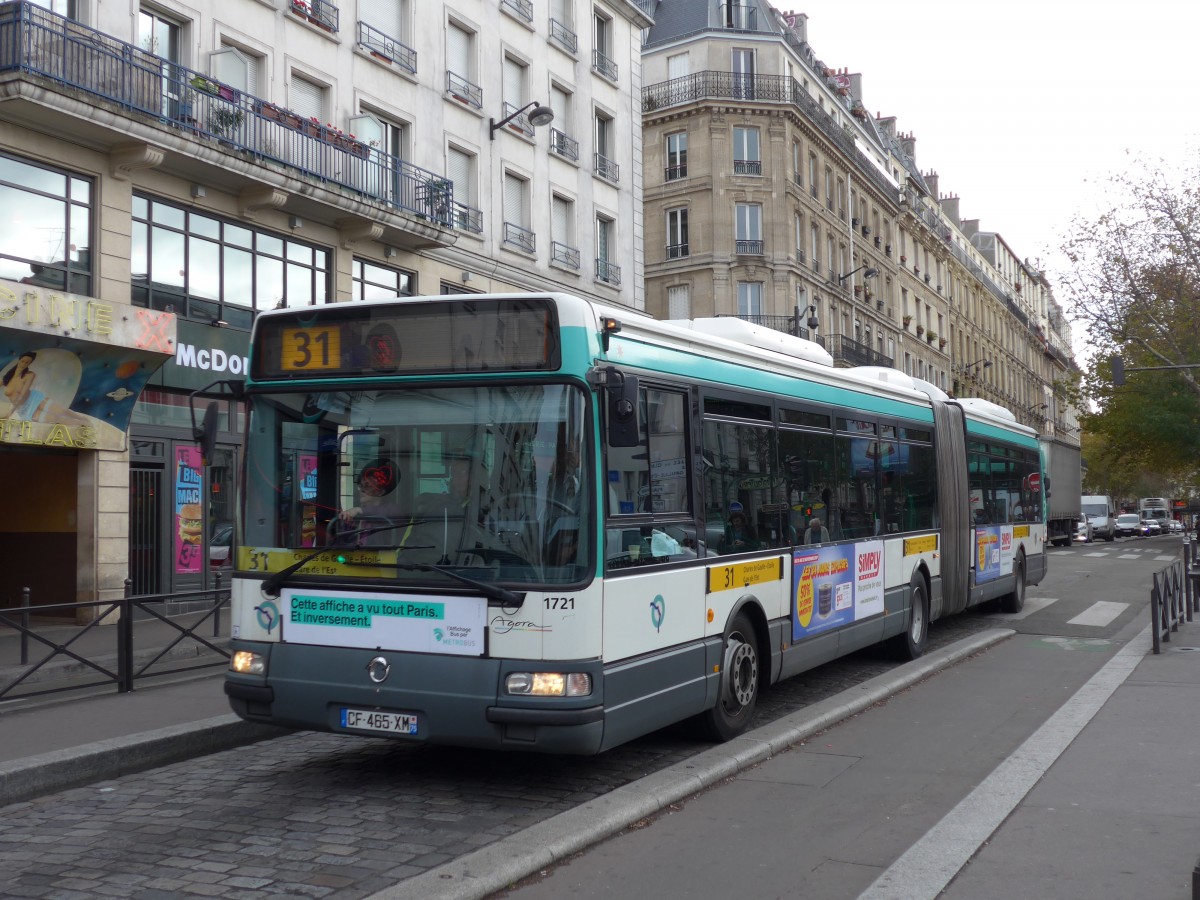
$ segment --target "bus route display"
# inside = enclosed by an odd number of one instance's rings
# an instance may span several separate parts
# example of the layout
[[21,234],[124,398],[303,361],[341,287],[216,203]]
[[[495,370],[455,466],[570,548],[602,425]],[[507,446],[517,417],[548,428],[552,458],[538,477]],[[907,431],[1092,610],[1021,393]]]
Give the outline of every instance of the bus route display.
[[474,372],[553,370],[560,366],[559,338],[554,308],[547,298],[510,298],[475,301],[457,297],[452,300],[386,304],[341,304],[262,314],[255,325],[252,377],[258,381],[337,376],[435,374]]

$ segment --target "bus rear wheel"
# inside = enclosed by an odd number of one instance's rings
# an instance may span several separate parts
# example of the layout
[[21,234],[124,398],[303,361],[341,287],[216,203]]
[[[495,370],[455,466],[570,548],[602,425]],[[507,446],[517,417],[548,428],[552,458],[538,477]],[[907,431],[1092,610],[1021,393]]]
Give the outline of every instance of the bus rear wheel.
[[757,639],[750,616],[740,612],[734,619],[725,639],[719,695],[715,706],[702,715],[700,723],[706,735],[714,741],[728,741],[746,730],[754,714],[760,689],[760,674]]
[[1001,608],[1004,613],[1018,613],[1024,608],[1026,591],[1025,570],[1025,555],[1019,554],[1015,562],[1013,572],[1015,581],[1013,591],[1001,598]]

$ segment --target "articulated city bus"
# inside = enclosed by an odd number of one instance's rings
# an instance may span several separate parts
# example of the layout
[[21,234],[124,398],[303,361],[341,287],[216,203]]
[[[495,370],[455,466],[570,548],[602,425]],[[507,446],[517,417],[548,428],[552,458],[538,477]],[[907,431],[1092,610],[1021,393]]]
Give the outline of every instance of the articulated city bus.
[[993,403],[951,399],[935,387],[888,368],[838,369],[819,345],[731,318],[662,322],[560,293],[410,298],[266,312],[255,323],[245,396],[249,407],[243,498],[232,587],[233,656],[225,687],[235,711],[245,719],[296,727],[452,745],[581,754],[597,753],[676,721],[693,718],[713,739],[730,739],[746,728],[765,687],[862,647],[886,641],[902,659],[922,653],[931,620],[995,598],[1014,611],[1046,571],[1042,473],[1037,435]]

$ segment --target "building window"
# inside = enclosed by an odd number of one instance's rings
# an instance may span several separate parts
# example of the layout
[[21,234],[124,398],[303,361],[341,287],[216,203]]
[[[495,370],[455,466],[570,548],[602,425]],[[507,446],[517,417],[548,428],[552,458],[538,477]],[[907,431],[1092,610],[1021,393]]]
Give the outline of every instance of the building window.
[[413,296],[416,292],[416,274],[410,271],[382,265],[371,261],[355,257],[352,264],[352,301],[367,300],[388,299],[400,296]]
[[677,132],[666,137],[666,157],[665,180],[669,181],[687,177],[687,132]]
[[476,83],[475,48],[475,33],[451,21],[447,27],[446,47],[447,59],[447,92],[453,100],[475,109],[482,109],[482,88]]
[[668,307],[667,314],[669,319],[687,320],[691,318],[689,285],[676,285],[668,288]]
[[809,165],[808,178],[810,194],[813,198],[817,198],[817,159],[815,154],[809,153]]
[[733,132],[734,154],[734,174],[745,175],[761,175],[762,171],[759,129],[753,128],[734,127]]
[[666,253],[668,259],[677,259],[689,256],[688,235],[688,211],[685,207],[667,211],[667,244]]
[[549,28],[550,38],[570,53],[575,54],[578,48],[578,39],[576,34],[572,0],[551,0]]
[[0,204],[6,212],[0,225],[0,278],[85,295],[93,294],[92,225],[93,181],[59,169],[0,154]]
[[763,251],[762,228],[762,207],[758,204],[744,204],[738,203],[736,207],[735,222],[735,231],[736,253],[740,255],[761,255]]
[[572,199],[555,194],[552,199],[552,230],[551,263],[573,270],[580,269],[580,255],[575,234],[575,204]]
[[762,282],[738,282],[737,287],[738,316],[743,317],[753,316],[757,317],[763,315],[762,308],[763,286]]
[[594,35],[593,70],[602,76],[614,82],[618,80],[618,72],[617,65],[613,58],[613,29],[611,19],[596,11],[594,15]]
[[792,146],[792,162],[793,178],[796,184],[803,186],[801,145],[799,141],[793,141]]
[[551,144],[551,151],[557,155],[572,162],[578,161],[579,155],[578,141],[573,137],[572,116],[572,94],[565,88],[557,84],[552,84],[550,90],[550,105],[555,115],[550,132]]
[[482,211],[476,207],[476,159],[475,155],[451,146],[447,152],[447,175],[454,184],[454,226],[476,234],[482,233],[483,227]]
[[507,171],[504,176],[503,209],[504,222],[503,227],[503,243],[510,247],[531,254],[536,251],[536,239],[534,234],[529,228],[529,195],[528,180]]
[[133,201],[131,261],[132,304],[171,311],[184,318],[209,323],[222,322],[230,326],[249,329],[256,310],[314,305],[329,302],[330,253],[327,249],[137,194]]
[[621,282],[621,274],[620,267],[610,261],[613,248],[614,221],[604,216],[596,216],[596,278],[600,281],[618,286]]
[[615,183],[619,181],[619,167],[613,158],[614,154],[613,146],[614,122],[612,118],[598,111],[595,117],[595,139],[594,168],[596,175],[609,181]]
[[[523,108],[527,102],[527,66],[517,59],[505,56],[502,67],[503,119]],[[504,127],[519,132],[530,139],[534,136],[534,128],[525,113],[519,113]]]

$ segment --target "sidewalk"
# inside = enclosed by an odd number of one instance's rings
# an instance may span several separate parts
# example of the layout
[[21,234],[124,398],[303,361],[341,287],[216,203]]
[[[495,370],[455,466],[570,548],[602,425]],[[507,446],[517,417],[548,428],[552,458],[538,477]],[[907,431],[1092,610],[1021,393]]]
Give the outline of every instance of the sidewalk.
[[[133,693],[118,693],[116,683],[86,664],[60,652],[0,701],[0,806],[97,780],[106,779],[282,734],[286,731],[244,722],[232,714],[223,691],[224,665],[214,665],[187,672],[135,679]],[[106,625],[89,628],[51,621],[34,622],[39,636],[111,672],[117,672],[116,626]],[[134,630],[134,667],[147,664],[179,637],[177,628],[148,618],[136,622]],[[169,650],[152,670],[223,662],[222,658],[194,640],[184,639]],[[27,669],[21,665],[20,634],[7,628],[0,632],[0,687],[7,686]],[[228,644],[228,614],[219,635],[214,637],[211,619],[197,629],[197,634],[219,648]],[[50,649],[43,642],[28,638],[28,657],[31,664],[45,657]],[[59,687],[72,687],[58,693],[21,696],[24,689],[39,691]],[[174,619],[190,626],[201,614],[187,614]]]
[[[870,809],[890,800],[915,764],[921,777],[941,765],[935,784],[958,789],[953,763],[902,753],[906,742],[931,739],[928,715],[936,709],[940,727],[982,728],[1027,713],[1031,691],[1052,665],[1045,649],[1028,649],[1034,638],[995,628],[933,653],[741,737],[394,886],[376,898],[481,898],[592,847],[558,873],[593,878],[594,897],[684,896],[682,871],[702,880],[690,892],[698,897],[725,881],[705,865],[743,879],[750,862],[737,852],[755,847],[773,852],[783,895],[805,881],[814,896],[904,897],[995,898],[1018,896],[1183,896],[1200,850],[1200,805],[1197,801],[1200,734],[1200,625],[1199,621],[1184,624],[1159,656],[1149,654],[1149,629],[1132,629],[1130,642],[1074,694],[1092,705],[1084,712],[1066,705],[1020,746],[987,745],[996,756],[999,785],[984,781],[950,812],[927,821],[910,811],[893,823],[898,830],[881,843],[897,849],[885,857],[854,860],[871,842],[845,844],[825,878],[837,882],[839,893],[823,892],[819,873],[805,868],[804,854],[827,852],[796,832],[802,826],[832,833],[840,818],[855,818],[851,803]],[[166,684],[142,683],[135,692],[0,704],[0,805],[286,733],[243,722],[228,712],[219,668],[210,675]],[[874,774],[866,764],[855,769],[854,796],[799,778],[796,768],[879,753],[882,745],[889,755]],[[520,899],[564,895],[554,877],[512,893]],[[764,795],[780,799],[800,784],[819,791],[796,804],[761,802]],[[733,836],[711,834],[713,819],[738,827],[737,841],[714,855],[713,847]],[[937,678],[937,672],[985,648],[985,656],[957,668],[953,678]],[[760,866],[754,868],[756,893],[768,895],[772,886]],[[1025,685],[1005,683],[1011,672],[1027,672]],[[650,827],[627,830],[658,814]],[[634,890],[620,878],[641,878]],[[821,742],[803,742],[820,731]]]

